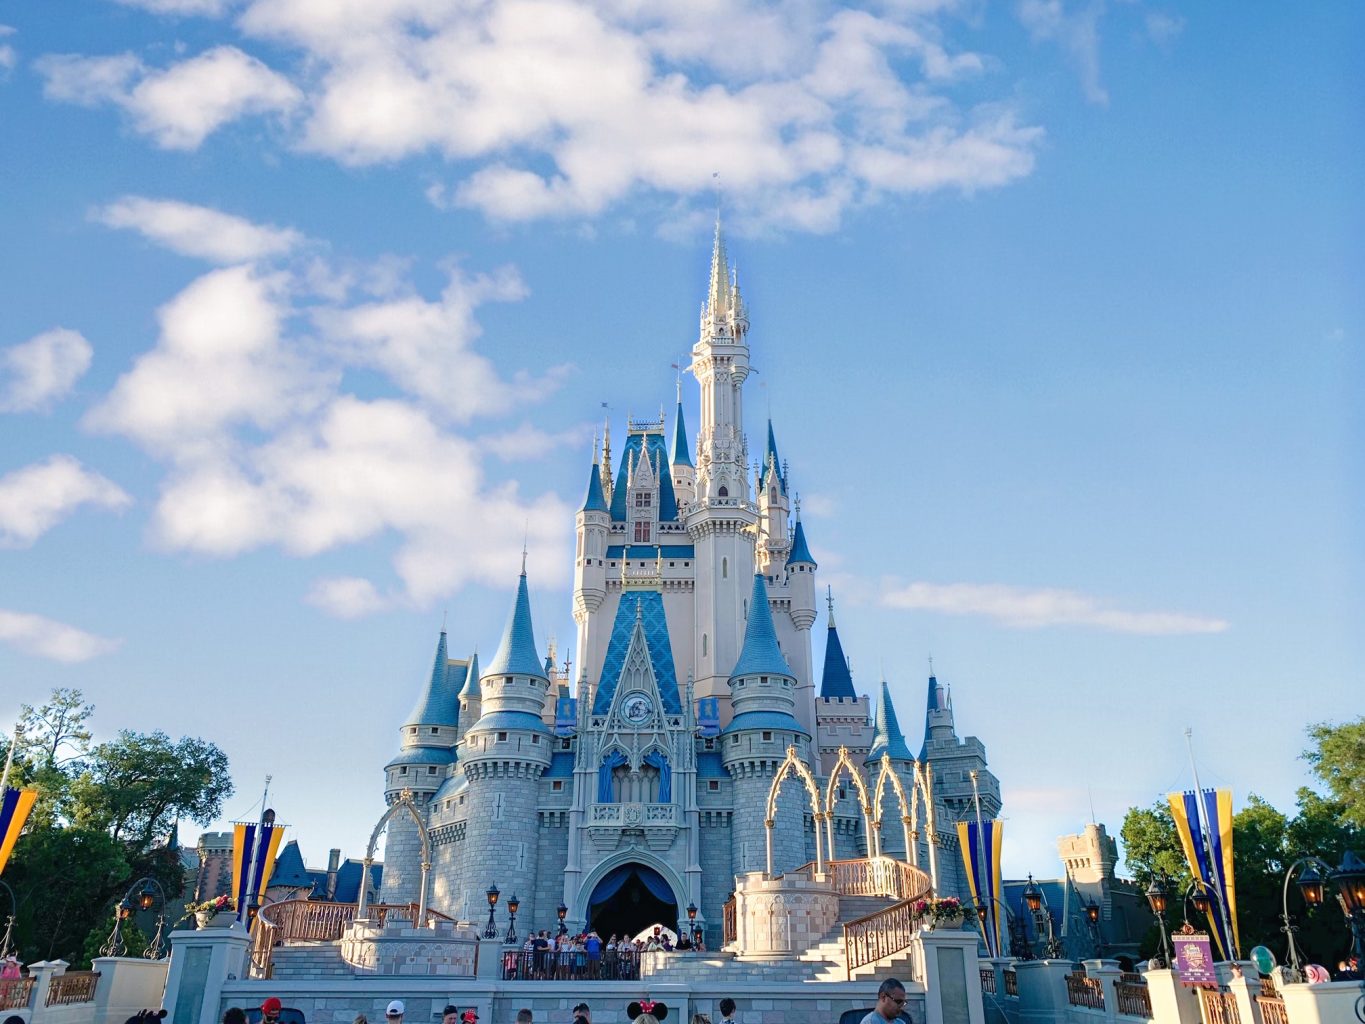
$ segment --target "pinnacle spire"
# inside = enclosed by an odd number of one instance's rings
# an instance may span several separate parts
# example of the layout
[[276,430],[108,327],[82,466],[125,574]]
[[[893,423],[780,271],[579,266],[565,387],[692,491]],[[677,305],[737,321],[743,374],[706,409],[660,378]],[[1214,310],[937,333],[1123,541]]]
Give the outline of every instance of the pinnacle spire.
[[834,620],[832,594],[831,590],[827,595],[829,610],[827,637],[820,695],[822,699],[844,698],[856,700],[857,696],[851,677],[851,673],[841,643]]
[[462,699],[481,699],[481,693],[479,682],[480,675],[477,648],[470,658],[467,670],[465,683],[459,695]]
[[523,566],[513,607],[510,614],[498,650],[482,676],[496,676],[517,675],[546,678],[534,638],[526,574]]
[[585,497],[581,511],[607,511],[607,503],[602,489],[601,470],[596,457],[596,445],[594,442],[594,459],[590,474]]
[[456,727],[458,715],[458,703],[455,692],[448,682],[448,662],[447,635],[444,628],[439,635],[433,667],[429,681],[404,725],[441,726]]
[[673,449],[671,462],[674,467],[681,465],[693,466],[688,442],[683,408],[679,394],[679,398],[676,408]]
[[715,227],[708,297],[708,313],[714,321],[720,321],[730,310],[730,274],[720,214],[718,209]]
[[893,761],[910,761],[914,759],[907,746],[899,726],[887,681],[883,679],[881,683],[881,693],[874,721],[875,732],[874,739],[867,758],[868,763],[879,759],[883,753],[888,754]]
[[793,677],[792,671],[781,651],[777,640],[763,574],[755,573],[744,640],[740,655],[731,674],[731,679],[745,675],[760,674]]

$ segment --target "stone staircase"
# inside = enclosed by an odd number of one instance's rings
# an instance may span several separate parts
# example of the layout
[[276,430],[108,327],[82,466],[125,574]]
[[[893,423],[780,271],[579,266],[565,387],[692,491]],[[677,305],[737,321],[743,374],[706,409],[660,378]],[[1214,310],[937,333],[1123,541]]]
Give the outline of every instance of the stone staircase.
[[848,973],[846,967],[843,940],[843,923],[869,915],[892,905],[895,901],[887,898],[842,896],[840,900],[839,921],[822,937],[821,941],[806,950],[799,959],[817,966],[810,978],[814,981],[838,981],[890,976],[907,979],[912,975],[913,961],[909,948],[872,964],[863,965]]
[[272,956],[272,979],[279,980],[352,977],[354,969],[342,960],[338,944],[334,942],[319,942],[275,947]]

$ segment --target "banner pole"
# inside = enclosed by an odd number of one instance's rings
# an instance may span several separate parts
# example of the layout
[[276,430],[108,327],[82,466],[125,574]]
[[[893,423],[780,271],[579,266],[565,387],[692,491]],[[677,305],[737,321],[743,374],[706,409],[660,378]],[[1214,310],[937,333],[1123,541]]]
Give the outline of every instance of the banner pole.
[[[984,878],[983,873],[988,869],[984,851],[984,835],[978,787],[978,770],[970,770],[969,775],[973,791],[977,829],[976,841],[977,851],[977,867],[975,873],[977,877],[978,899],[987,907],[987,919],[983,923],[987,938],[988,949],[992,957],[999,955],[991,936],[995,935],[996,930],[993,926],[996,913],[991,899],[994,895],[993,878]],[[986,886],[991,886],[989,896],[982,889]]]
[[16,722],[13,738],[8,750],[3,773],[0,777],[0,795],[7,788],[15,753],[21,733],[21,723]]
[[1197,815],[1197,825],[1203,833],[1203,845],[1208,863],[1207,870],[1210,877],[1210,884],[1215,891],[1219,908],[1219,916],[1223,923],[1228,946],[1227,952],[1232,960],[1237,960],[1240,952],[1236,948],[1234,934],[1227,905],[1227,898],[1221,887],[1212,880],[1217,877],[1216,865],[1212,861],[1212,838],[1214,834],[1204,802],[1203,791],[1199,778],[1192,740],[1192,728],[1188,726],[1184,730],[1191,766],[1195,789],[1195,800]]

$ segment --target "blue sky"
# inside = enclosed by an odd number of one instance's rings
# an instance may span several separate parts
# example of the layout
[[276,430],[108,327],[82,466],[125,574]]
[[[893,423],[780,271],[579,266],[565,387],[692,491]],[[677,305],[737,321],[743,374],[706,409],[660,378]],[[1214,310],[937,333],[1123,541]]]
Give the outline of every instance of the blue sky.
[[1053,839],[1096,815],[1116,832],[1124,809],[1191,782],[1182,729],[1194,725],[1202,779],[1291,806],[1307,723],[1359,714],[1363,657],[1361,188],[1362,12],[1358,5],[1181,5],[1169,2],[899,2],[869,5],[725,3],[130,0],[0,6],[0,723],[59,685],[85,690],[102,736],[124,727],[205,736],[228,750],[238,785],[228,816],[247,814],[269,772],[274,806],[315,863],[335,844],[356,856],[382,806],[382,772],[447,617],[453,653],[494,648],[527,534],[537,639],[570,642],[571,528],[603,402],[616,423],[673,402],[673,363],[694,342],[718,187],[753,325],[748,430],[757,440],[769,408],[860,690],[888,677],[912,744],[918,741],[928,656],[952,688],[960,731],[982,737],[1004,786],[1007,873],[1056,872]]

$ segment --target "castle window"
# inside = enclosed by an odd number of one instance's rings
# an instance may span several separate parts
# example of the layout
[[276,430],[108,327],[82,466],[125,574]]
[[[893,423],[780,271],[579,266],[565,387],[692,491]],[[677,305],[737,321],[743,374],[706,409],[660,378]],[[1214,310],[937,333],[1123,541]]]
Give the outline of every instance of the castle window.
[[571,740],[567,738],[563,738],[560,743],[560,750],[570,750],[572,745]]
[[708,635],[704,633],[702,637],[702,657],[704,658],[708,656]]
[[722,578],[728,578],[728,559],[723,557],[722,562]]
[[463,805],[465,801],[465,798],[462,794],[458,799],[458,803],[459,805]]
[[651,494],[648,492],[636,492],[635,499],[635,508],[647,508],[651,507]]
[[766,676],[760,676],[760,685],[767,685],[769,682],[769,678]]
[[720,498],[724,498],[728,497],[728,488],[722,485],[718,491],[718,495]]
[[563,790],[563,784],[562,780],[554,780],[552,783],[552,790],[557,792]]
[[500,742],[506,741],[508,737],[508,732],[498,732],[497,735],[497,740]]
[[646,520],[640,520],[635,522],[634,527],[634,541],[637,543],[648,543],[650,540],[651,523]]
[[720,787],[719,781],[715,780],[708,780],[708,787],[709,791],[714,792],[718,792]]
[[762,735],[763,741],[768,742],[772,740],[773,736],[772,732],[768,732],[764,731]]
[[408,766],[400,766],[400,774],[405,776],[408,772]]
[[408,731],[410,735],[417,735],[418,731],[418,727],[411,727]]
[[704,750],[713,750],[715,742],[713,738],[706,738],[704,741]]
[[439,735],[439,727],[433,726],[430,731],[432,735]]
[[437,774],[437,768],[434,766],[428,766],[428,774],[433,775]]
[[539,743],[539,735],[532,735],[532,743],[538,745]]

